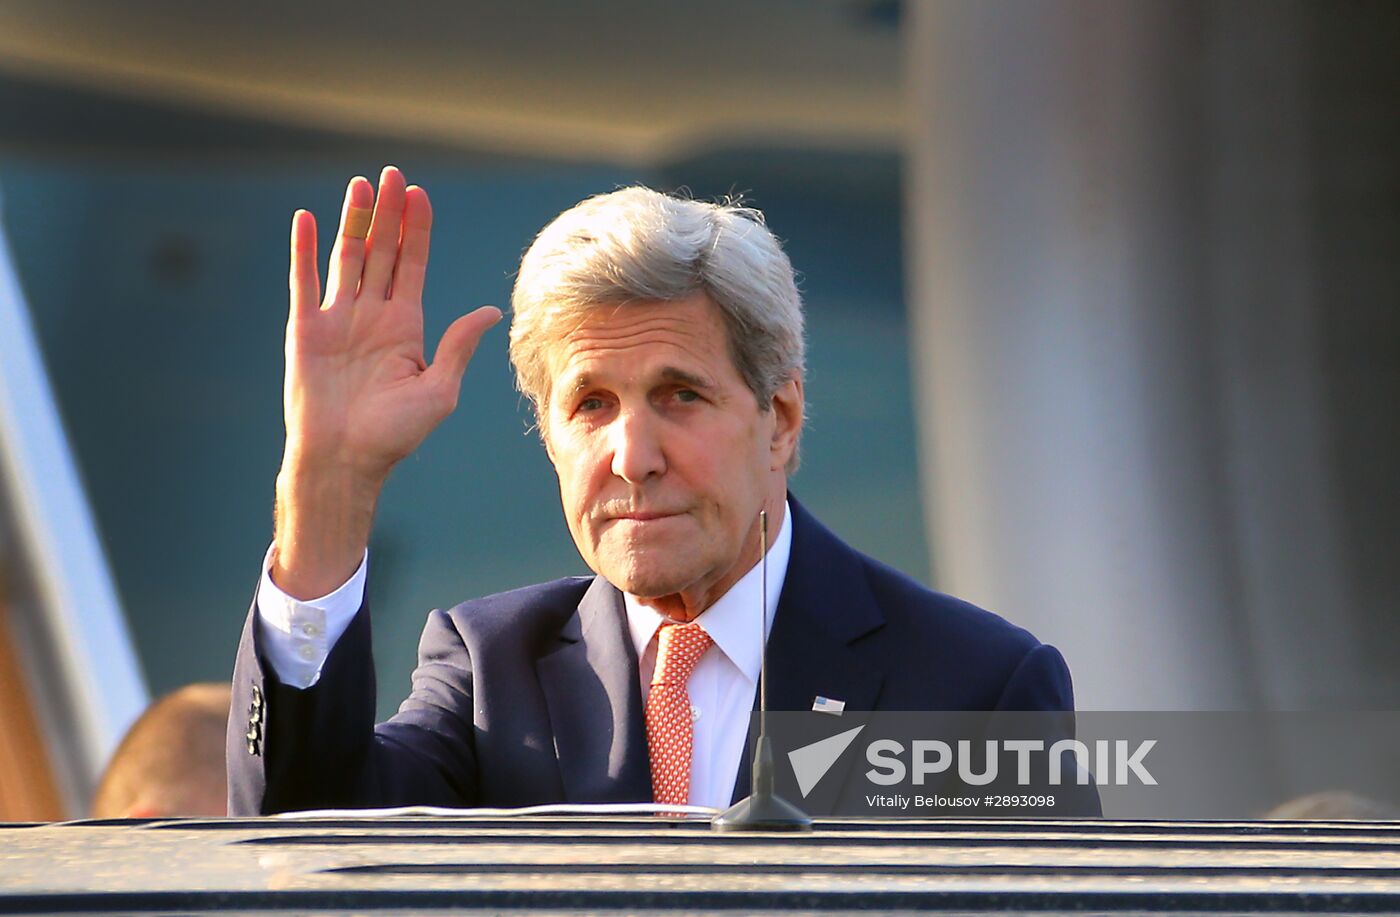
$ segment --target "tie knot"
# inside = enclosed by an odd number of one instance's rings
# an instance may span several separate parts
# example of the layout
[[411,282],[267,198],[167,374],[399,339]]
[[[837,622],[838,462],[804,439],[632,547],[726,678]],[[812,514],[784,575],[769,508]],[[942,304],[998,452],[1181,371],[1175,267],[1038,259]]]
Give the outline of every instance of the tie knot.
[[653,686],[665,684],[685,684],[701,657],[714,641],[697,622],[683,624],[666,624],[661,627],[658,636],[658,653],[652,681]]

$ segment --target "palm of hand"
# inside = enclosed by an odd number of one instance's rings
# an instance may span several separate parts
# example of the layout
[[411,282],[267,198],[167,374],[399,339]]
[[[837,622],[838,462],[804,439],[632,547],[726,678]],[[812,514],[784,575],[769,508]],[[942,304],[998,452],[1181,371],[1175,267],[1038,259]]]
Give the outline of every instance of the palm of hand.
[[313,217],[302,210],[294,217],[292,234],[291,309],[286,342],[287,373],[283,399],[289,451],[307,464],[347,469],[371,479],[384,477],[395,463],[411,453],[455,406],[463,372],[482,334],[501,317],[496,309],[486,306],[456,320],[445,333],[431,366],[424,361],[422,292],[431,230],[431,209],[423,189],[404,187],[402,175],[391,167],[384,172],[367,239],[363,229],[374,194],[366,180],[354,179],[348,188],[324,300],[316,270],[316,231]]

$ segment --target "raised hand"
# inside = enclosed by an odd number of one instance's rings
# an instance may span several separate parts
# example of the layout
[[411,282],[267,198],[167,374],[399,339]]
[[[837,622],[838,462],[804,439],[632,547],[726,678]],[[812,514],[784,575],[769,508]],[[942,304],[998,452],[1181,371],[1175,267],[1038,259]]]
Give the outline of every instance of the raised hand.
[[287,329],[284,410],[287,438],[277,489],[277,537],[272,575],[280,588],[299,599],[323,595],[343,583],[358,564],[366,544],[378,494],[392,466],[413,451],[455,407],[464,371],[482,335],[502,317],[495,307],[483,307],[455,320],[443,335],[430,365],[424,359],[422,291],[429,251],[432,211],[425,190],[406,186],[399,170],[387,166],[381,175],[377,198],[368,180],[357,177],[348,186],[323,299],[318,272],[316,225],[311,213],[299,210],[293,217],[291,240],[290,313]]

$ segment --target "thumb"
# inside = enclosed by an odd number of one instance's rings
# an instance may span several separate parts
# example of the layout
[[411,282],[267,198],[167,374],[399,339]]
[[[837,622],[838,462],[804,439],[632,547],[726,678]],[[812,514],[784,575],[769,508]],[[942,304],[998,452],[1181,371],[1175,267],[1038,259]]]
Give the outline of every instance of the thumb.
[[485,332],[501,320],[502,312],[494,306],[483,306],[455,320],[444,333],[435,353],[433,362],[427,373],[436,377],[435,382],[455,388],[459,386],[468,364]]

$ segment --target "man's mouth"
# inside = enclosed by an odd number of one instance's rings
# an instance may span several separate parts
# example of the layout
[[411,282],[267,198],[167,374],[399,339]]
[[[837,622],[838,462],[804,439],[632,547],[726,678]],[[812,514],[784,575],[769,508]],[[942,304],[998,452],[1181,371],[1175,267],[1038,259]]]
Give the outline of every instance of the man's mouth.
[[609,518],[620,521],[626,521],[645,522],[674,517],[680,515],[680,513],[667,512],[632,512],[628,513],[616,514]]

